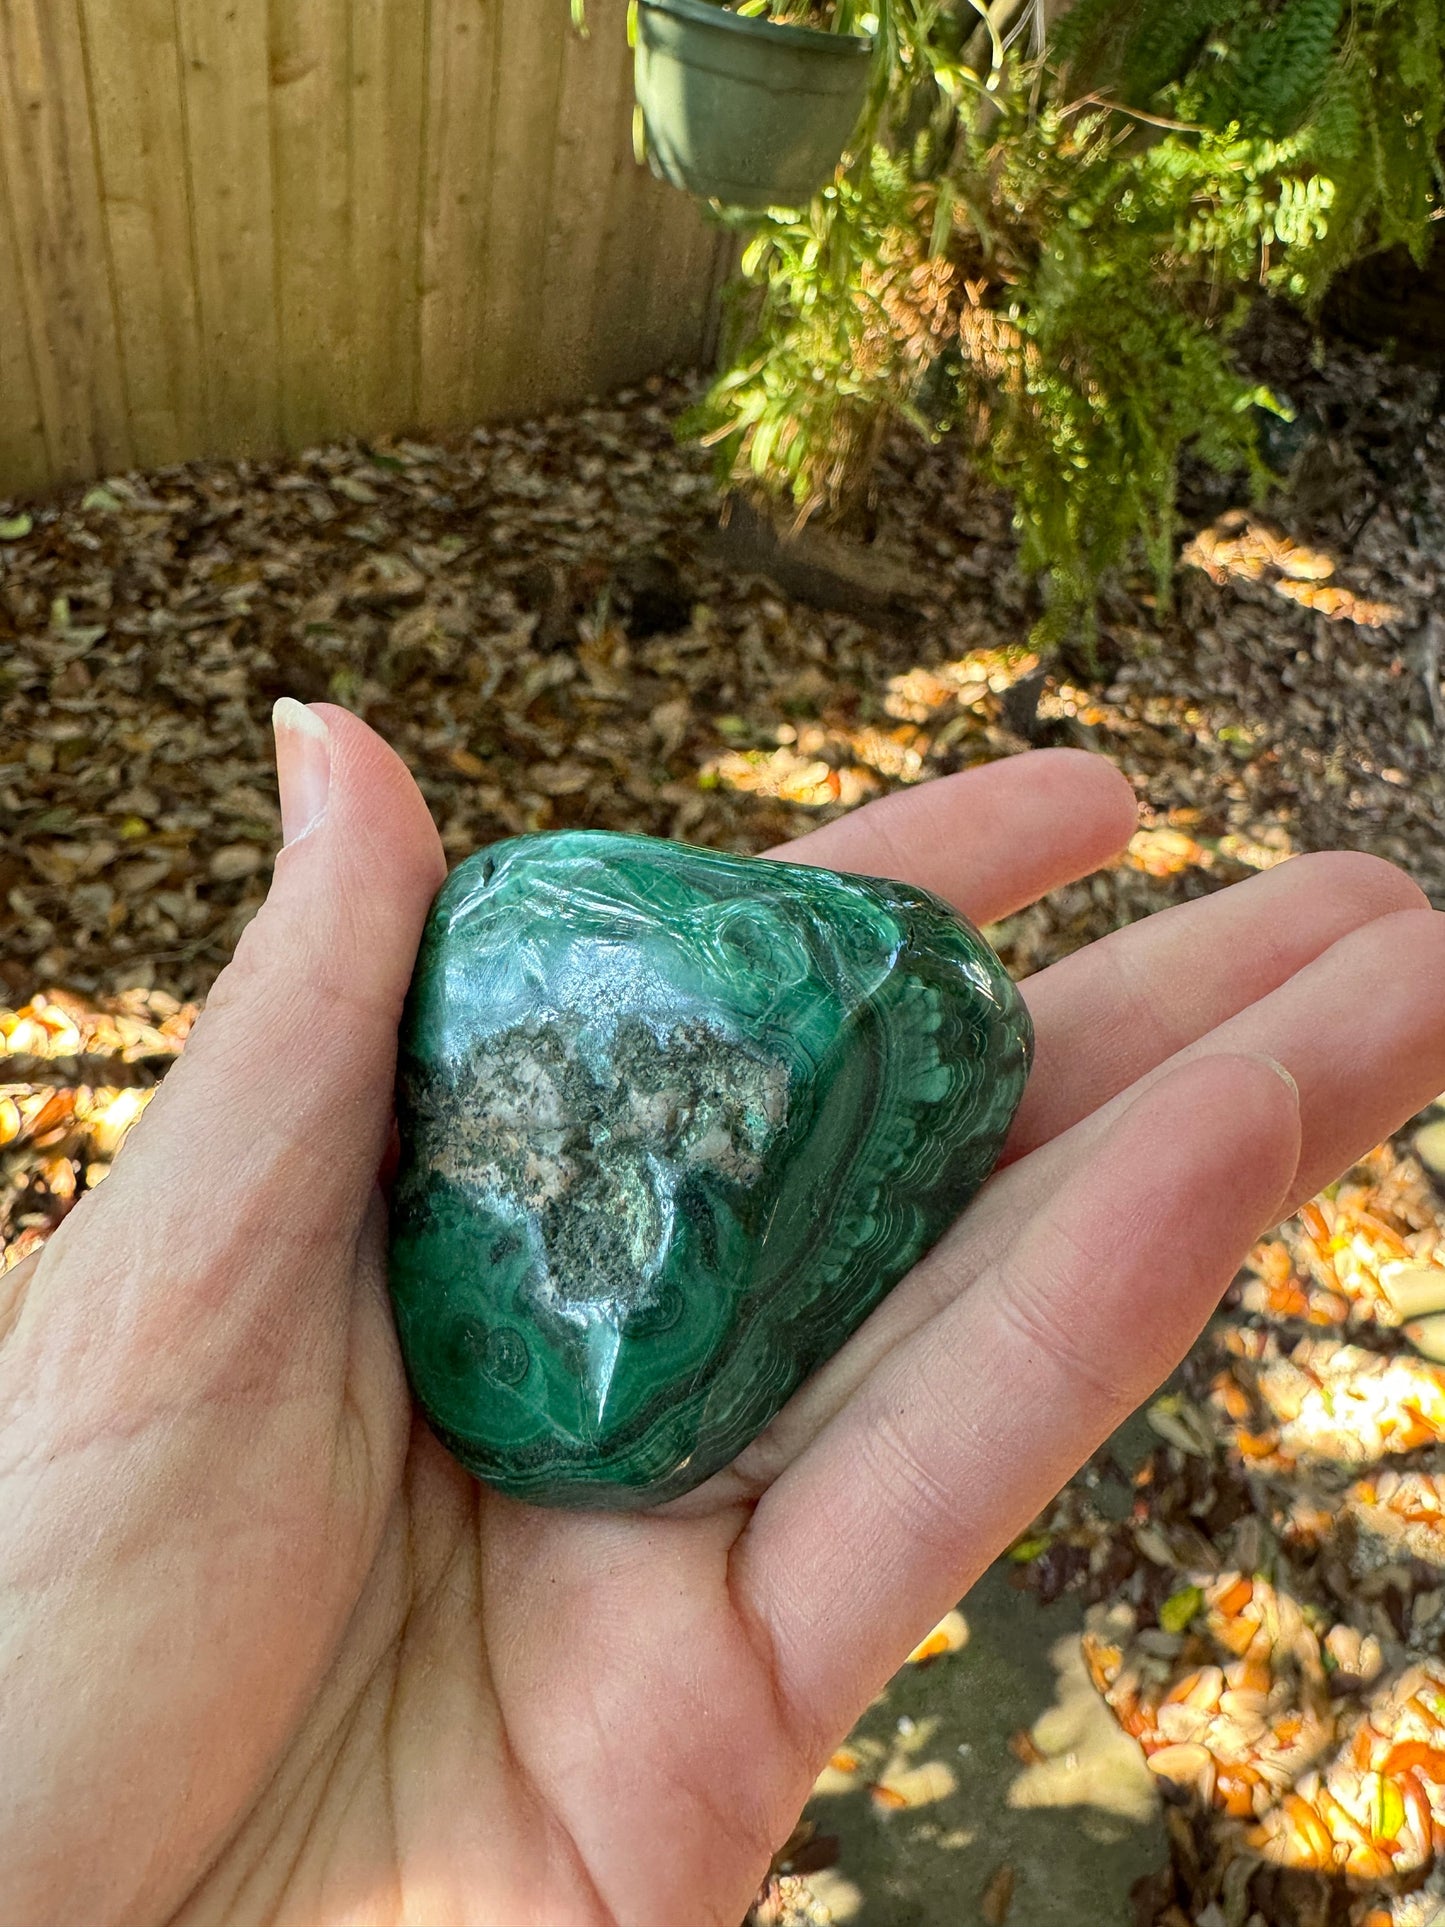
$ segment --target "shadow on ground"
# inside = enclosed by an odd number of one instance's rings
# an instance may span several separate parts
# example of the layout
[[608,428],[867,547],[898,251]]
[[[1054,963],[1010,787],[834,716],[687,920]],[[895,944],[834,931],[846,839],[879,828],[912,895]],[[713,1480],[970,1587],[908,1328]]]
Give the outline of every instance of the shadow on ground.
[[859,1724],[837,1768],[824,1774],[808,1813],[818,1829],[839,1839],[838,1866],[809,1880],[815,1894],[836,1920],[867,1927],[1045,1927],[1116,1927],[1130,1918],[1129,1889],[1167,1854],[1155,1784],[1135,1743],[1122,1734],[1091,1685],[1079,1649],[1085,1608],[1069,1596],[1046,1608],[1012,1588],[1006,1566],[990,1570],[962,1605],[970,1636],[963,1651],[900,1674]]

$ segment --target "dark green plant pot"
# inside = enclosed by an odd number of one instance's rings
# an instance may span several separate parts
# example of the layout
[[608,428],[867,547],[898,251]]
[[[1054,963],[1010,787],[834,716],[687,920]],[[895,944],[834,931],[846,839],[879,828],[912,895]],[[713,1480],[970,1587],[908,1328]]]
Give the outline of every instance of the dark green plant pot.
[[636,93],[643,112],[650,161],[655,174],[695,195],[743,208],[802,207],[832,175],[866,107],[874,49],[867,39],[778,24],[725,11],[712,0],[640,0],[637,25]]

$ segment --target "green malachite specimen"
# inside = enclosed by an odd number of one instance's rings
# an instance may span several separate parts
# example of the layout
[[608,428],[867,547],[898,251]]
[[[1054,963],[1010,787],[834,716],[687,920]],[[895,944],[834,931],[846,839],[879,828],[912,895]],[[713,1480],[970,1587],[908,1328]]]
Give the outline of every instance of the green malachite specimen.
[[411,1384],[436,1430],[461,1463],[490,1484],[532,1502],[591,1507],[649,1506],[693,1488],[736,1456],[946,1229],[992,1169],[1024,1089],[1033,1045],[1028,1016],[1002,965],[980,936],[941,901],[909,886],[628,836],[571,831],[503,841],[459,866],[439,894],[425,933],[402,1033],[398,1104],[403,1152],[392,1201],[391,1288]]

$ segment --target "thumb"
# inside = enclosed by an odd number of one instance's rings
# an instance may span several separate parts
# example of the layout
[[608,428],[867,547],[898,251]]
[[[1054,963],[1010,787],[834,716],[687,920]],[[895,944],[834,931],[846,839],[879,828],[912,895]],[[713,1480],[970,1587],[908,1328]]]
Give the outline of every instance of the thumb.
[[110,1180],[68,1219],[50,1243],[74,1260],[85,1246],[105,1261],[87,1269],[113,1289],[118,1251],[133,1283],[186,1273],[236,1285],[277,1263],[294,1268],[312,1238],[334,1246],[357,1233],[369,1203],[391,1122],[396,1030],[428,907],[446,873],[440,842],[423,799],[402,760],[370,729],[342,708],[284,700],[274,715],[285,838],[268,898],[218,979],[186,1051],[131,1136]]
[[[71,1215],[41,1252],[0,1355],[4,1557],[21,1577],[0,1638],[0,1772],[5,1846],[19,1846],[20,1919],[168,1918],[281,1761],[335,1656],[377,1541],[405,1448],[410,1411],[382,1309],[379,1243],[358,1238],[366,1214],[381,1222],[376,1172],[390,1117],[395,1031],[426,910],[444,872],[436,830],[403,763],[346,711],[281,704],[276,719],[286,844],[267,900],[217,984],[190,1045],[128,1142],[111,1177]],[[57,1857],[48,1810],[61,1771],[68,1785],[111,1790],[110,1820],[72,1867]],[[50,1740],[38,1774],[17,1771],[39,1726]]]

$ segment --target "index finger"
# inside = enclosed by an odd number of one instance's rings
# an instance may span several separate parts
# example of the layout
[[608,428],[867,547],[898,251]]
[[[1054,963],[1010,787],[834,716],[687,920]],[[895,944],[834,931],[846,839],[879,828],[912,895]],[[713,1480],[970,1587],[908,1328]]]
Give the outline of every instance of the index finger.
[[1137,805],[1129,783],[1109,760],[1076,749],[1030,751],[893,793],[770,853],[774,857],[911,883],[943,897],[977,924],[994,922],[1022,908],[1053,889],[1091,873],[1125,847],[1137,824]]

